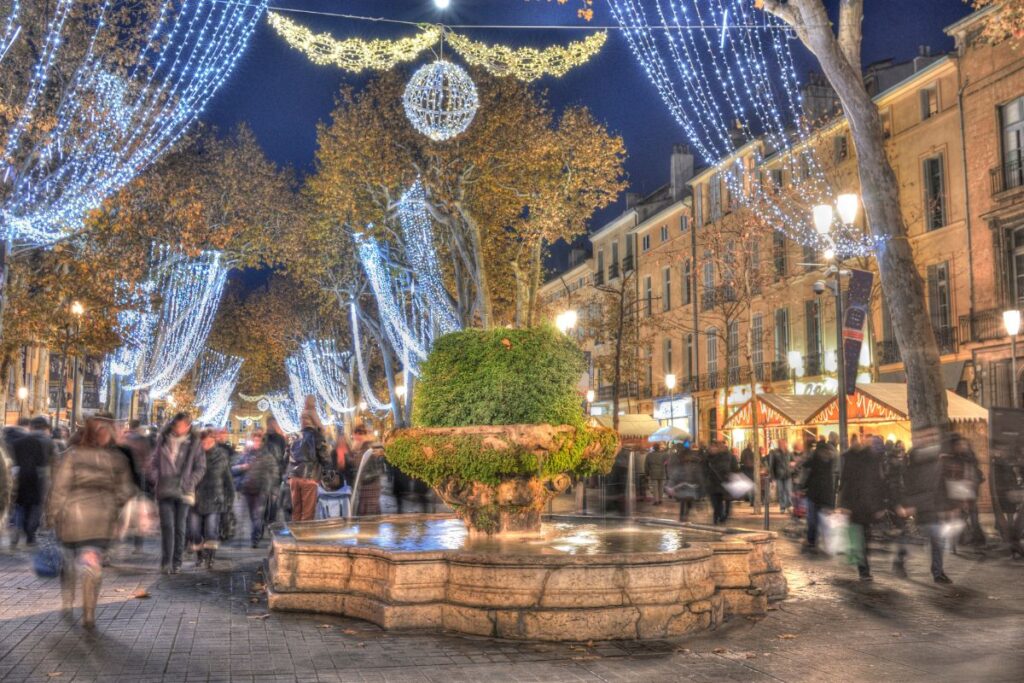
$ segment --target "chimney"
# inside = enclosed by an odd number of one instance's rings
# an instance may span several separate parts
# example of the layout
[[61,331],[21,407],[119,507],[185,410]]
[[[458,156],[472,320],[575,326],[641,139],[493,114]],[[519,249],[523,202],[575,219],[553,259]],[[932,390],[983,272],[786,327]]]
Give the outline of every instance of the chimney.
[[672,201],[679,201],[684,197],[687,183],[694,175],[694,157],[689,147],[684,144],[674,144],[672,152],[670,166],[670,185]]
[[625,199],[626,197],[626,209],[629,210],[635,208],[638,203],[640,199],[640,194],[636,192],[626,192]]

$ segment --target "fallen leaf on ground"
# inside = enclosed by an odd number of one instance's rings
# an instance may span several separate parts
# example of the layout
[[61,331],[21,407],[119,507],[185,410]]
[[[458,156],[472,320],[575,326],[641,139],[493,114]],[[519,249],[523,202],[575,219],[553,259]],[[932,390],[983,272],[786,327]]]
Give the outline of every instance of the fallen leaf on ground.
[[727,649],[723,647],[717,647],[712,650],[713,653],[718,654],[722,654],[727,652]]
[[63,672],[48,672],[47,675],[49,677],[58,677],[63,675]]
[[677,653],[688,654],[692,651],[688,648],[677,648],[676,651]]
[[794,634],[787,633],[785,634],[781,634],[778,638],[785,640],[793,640],[797,638],[798,637]]
[[347,635],[354,635],[358,634],[358,631],[353,629],[343,629],[343,633]]
[[123,593],[127,592],[127,589],[123,588],[118,588],[114,589],[114,591],[119,593]]
[[138,599],[147,599],[151,597],[147,591],[143,589],[139,589],[133,593],[133,598]]
[[259,602],[259,598],[257,597],[251,597],[249,601],[250,601],[251,604],[258,604]]
[[248,618],[253,619],[265,619],[269,618],[270,614],[268,613],[264,613],[262,614],[252,614],[248,615]]
[[332,628],[332,625],[328,624],[321,624],[317,627],[320,629],[328,629]]

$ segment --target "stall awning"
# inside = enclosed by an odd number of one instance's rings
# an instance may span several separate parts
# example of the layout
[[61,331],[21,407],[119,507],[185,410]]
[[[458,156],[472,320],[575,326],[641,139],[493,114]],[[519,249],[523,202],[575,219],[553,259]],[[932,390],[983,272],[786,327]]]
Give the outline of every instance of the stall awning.
[[[646,439],[662,426],[652,416],[644,414],[627,414],[619,416],[619,425],[618,434],[625,439]],[[609,415],[592,416],[591,420],[602,427],[613,428],[613,416]]]
[[[758,413],[758,428],[802,425],[830,400],[830,396],[812,395],[792,395],[769,393],[757,395]],[[750,428],[753,424],[751,412],[754,400],[748,400],[725,421],[724,428]]]
[[[940,369],[942,375],[945,388],[951,391],[955,391],[961,382],[965,365],[965,361],[950,361],[941,364]],[[880,374],[881,383],[895,383],[897,384],[906,382],[906,375],[903,369],[891,372]]]
[[[848,422],[855,423],[903,421],[908,419],[907,385],[899,383],[866,383],[858,386],[854,395],[847,398]],[[951,422],[988,421],[988,410],[959,395],[947,390],[948,414]],[[808,424],[828,424],[838,422],[838,404],[834,396],[826,404],[808,420]]]

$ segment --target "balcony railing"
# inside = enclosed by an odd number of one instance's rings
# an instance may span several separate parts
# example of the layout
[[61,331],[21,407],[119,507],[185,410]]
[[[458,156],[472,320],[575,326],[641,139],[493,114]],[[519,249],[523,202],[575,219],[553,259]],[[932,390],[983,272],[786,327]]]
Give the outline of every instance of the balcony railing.
[[1004,338],[1006,334],[1001,310],[996,309],[977,312],[973,315],[959,316],[959,335],[962,343],[971,342],[979,342]]
[[619,265],[616,261],[609,264],[608,273],[608,279],[612,280],[618,277],[619,273]]
[[1024,186],[1024,155],[1019,152],[1011,155],[1002,165],[998,166],[990,171],[992,194],[997,195]]
[[822,375],[824,371],[824,359],[822,353],[813,353],[804,355],[804,375],[810,377]]
[[879,364],[883,365],[897,363],[901,362],[901,355],[896,341],[886,340],[884,341],[878,341],[875,345],[875,352],[877,356]]
[[634,270],[634,257],[630,255],[624,258],[622,262],[622,272],[624,276]]
[[598,270],[594,272],[593,278],[593,282],[594,286],[600,286],[604,285],[604,274],[603,270]]
[[957,349],[957,329],[951,326],[943,326],[933,328],[940,355],[956,353]]
[[701,308],[705,311],[724,303],[731,303],[736,301],[736,293],[734,288],[729,285],[724,285],[709,289],[705,288],[701,294]]

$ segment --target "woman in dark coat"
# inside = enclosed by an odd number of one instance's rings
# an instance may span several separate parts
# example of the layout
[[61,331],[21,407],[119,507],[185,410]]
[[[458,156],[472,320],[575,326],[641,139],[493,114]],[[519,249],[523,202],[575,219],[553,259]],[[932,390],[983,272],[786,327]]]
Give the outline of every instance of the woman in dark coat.
[[248,508],[251,525],[251,545],[255,549],[263,535],[265,518],[266,506],[279,478],[278,467],[275,457],[267,449],[263,441],[264,436],[262,431],[257,430],[251,437],[251,446],[243,455],[236,467],[242,474],[241,490]]
[[704,466],[699,456],[690,449],[688,445],[679,445],[668,457],[666,470],[668,479],[668,486],[673,498],[679,501],[680,505],[679,520],[685,522],[695,502],[705,495],[705,487]]
[[821,440],[816,445],[812,442],[808,442],[806,450],[810,454],[802,465],[802,487],[806,495],[807,507],[807,533],[806,546],[811,549],[816,548],[820,516],[833,510],[835,503],[835,480],[836,452],[831,444]]
[[159,509],[162,547],[161,568],[162,573],[179,573],[186,542],[188,511],[195,501],[195,489],[205,474],[206,460],[198,435],[191,428],[191,417],[186,413],[177,413],[160,433],[153,451],[151,463],[148,471]]
[[220,537],[220,516],[230,510],[234,500],[234,489],[230,465],[230,455],[216,442],[216,433],[212,430],[204,430],[200,435],[200,441],[206,460],[206,470],[196,489],[196,502],[189,514],[189,527],[193,550],[196,554],[196,567],[205,564],[207,569],[212,569],[215,552],[219,547]]
[[884,510],[885,504],[884,499],[885,485],[882,475],[882,458],[884,454],[883,444],[879,436],[868,437],[866,448],[850,448],[842,457],[842,466],[840,494],[840,507],[849,513],[850,523],[858,541],[859,547],[851,548],[851,554],[855,556],[861,580],[870,580],[871,576],[868,558],[867,538],[868,530]]

